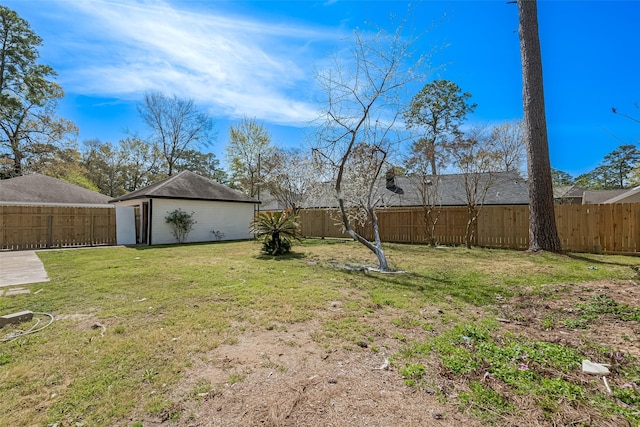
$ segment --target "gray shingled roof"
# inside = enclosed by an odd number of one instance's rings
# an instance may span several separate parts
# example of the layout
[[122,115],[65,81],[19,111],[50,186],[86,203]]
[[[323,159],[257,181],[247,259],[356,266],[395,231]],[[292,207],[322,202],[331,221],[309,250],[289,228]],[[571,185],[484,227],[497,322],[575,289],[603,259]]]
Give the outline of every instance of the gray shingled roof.
[[553,187],[554,198],[579,198],[581,199],[585,190],[581,188],[574,185],[561,185]]
[[113,202],[137,199],[152,198],[188,199],[199,200],[222,201],[249,203],[259,203],[259,201],[253,199],[238,191],[217,183],[190,171],[183,171],[175,175],[152,184],[146,187],[111,200]]
[[618,196],[625,193],[629,191],[628,189],[616,189],[612,190],[588,190],[584,191],[583,195],[582,204],[597,204],[604,203],[608,200]]
[[630,189],[628,189],[623,193],[605,201],[604,203],[636,203],[640,202],[640,186]]
[[[484,200],[484,205],[508,205],[529,204],[528,186],[525,180],[516,173],[494,173],[490,176],[492,180]],[[465,206],[467,202],[463,174],[450,174],[433,177],[432,181],[438,180],[438,186],[439,204],[443,206]],[[417,185],[408,177],[396,177],[396,186],[403,189],[404,194],[398,195],[398,202],[392,204],[396,206],[418,206],[422,205]],[[480,188],[482,188],[490,174],[483,174],[480,178]]]
[[31,174],[0,181],[0,202],[23,203],[73,204],[107,204],[110,199],[110,197],[73,184],[54,178],[40,174]]
[[[506,172],[492,173],[492,183],[484,199],[484,205],[524,205],[529,203],[529,194],[527,182],[516,173]],[[386,178],[381,178],[378,182],[377,194],[382,196],[383,204],[389,207],[403,207],[422,206],[419,188],[412,178],[405,176],[395,176],[395,182],[396,188],[401,189],[402,194],[394,193],[386,188]],[[463,174],[450,174],[430,177],[431,182],[437,183],[437,205],[444,206],[466,206],[467,202]],[[307,200],[302,207],[315,208],[322,208],[337,207],[337,201],[332,198]],[[480,176],[481,188],[489,177],[488,173]]]

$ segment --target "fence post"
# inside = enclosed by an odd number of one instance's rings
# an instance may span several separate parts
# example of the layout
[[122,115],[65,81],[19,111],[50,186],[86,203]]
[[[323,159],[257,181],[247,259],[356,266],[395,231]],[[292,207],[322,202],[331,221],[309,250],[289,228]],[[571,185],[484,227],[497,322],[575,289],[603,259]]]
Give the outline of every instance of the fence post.
[[52,246],[52,241],[53,229],[52,231],[53,225],[53,215],[48,215],[47,220],[47,248],[51,248]]

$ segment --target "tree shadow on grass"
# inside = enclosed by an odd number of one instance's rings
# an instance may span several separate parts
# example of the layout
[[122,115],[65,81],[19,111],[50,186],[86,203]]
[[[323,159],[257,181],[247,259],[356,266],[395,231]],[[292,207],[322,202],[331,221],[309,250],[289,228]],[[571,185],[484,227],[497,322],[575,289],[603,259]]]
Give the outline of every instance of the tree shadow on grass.
[[636,265],[632,264],[600,259],[595,259],[589,256],[591,254],[571,253],[565,253],[564,255],[572,259],[596,264],[609,265],[621,266],[625,266],[633,268],[636,267],[636,268],[640,267],[640,262]]
[[155,244],[149,245],[145,244],[125,245],[125,247],[134,249],[142,251],[149,250],[168,249],[186,247],[184,246],[191,247],[205,246],[216,245],[222,245],[226,244],[242,242],[246,242],[248,240],[225,240],[221,241],[211,241],[201,242],[185,243],[159,244]]
[[374,284],[374,289],[385,291],[409,291],[421,293],[426,299],[436,302],[441,301],[443,297],[448,296],[458,301],[478,306],[482,306],[495,302],[497,294],[506,296],[510,293],[504,286],[475,282],[461,279],[454,274],[427,274],[412,272],[407,272],[399,274],[390,274],[368,271],[344,270],[348,275],[366,275]]
[[303,259],[307,258],[307,254],[292,251],[288,253],[281,255],[272,255],[261,253],[255,258],[262,261],[285,261],[295,259]]

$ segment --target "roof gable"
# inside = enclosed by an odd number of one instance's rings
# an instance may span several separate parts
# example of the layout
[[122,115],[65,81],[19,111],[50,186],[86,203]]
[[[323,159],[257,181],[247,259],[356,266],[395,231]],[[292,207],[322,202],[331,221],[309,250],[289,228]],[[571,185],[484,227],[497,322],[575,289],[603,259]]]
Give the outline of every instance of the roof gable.
[[636,187],[628,190],[608,200],[603,202],[607,204],[616,203],[635,203],[640,202],[640,186]]
[[29,203],[68,204],[107,204],[110,199],[110,197],[73,184],[48,176],[36,173],[22,176],[0,181],[0,202]]
[[143,188],[111,200],[113,202],[136,199],[153,198],[190,199],[199,200],[224,201],[250,203],[259,203],[257,200],[253,199],[238,191],[208,179],[190,171],[183,171],[177,174]]

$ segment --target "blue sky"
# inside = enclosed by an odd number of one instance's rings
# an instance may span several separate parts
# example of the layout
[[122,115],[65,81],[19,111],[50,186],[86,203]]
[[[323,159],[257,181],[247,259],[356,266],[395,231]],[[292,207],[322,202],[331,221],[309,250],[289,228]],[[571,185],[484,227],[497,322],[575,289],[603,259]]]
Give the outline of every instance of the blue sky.
[[[230,126],[245,116],[258,119],[271,134],[276,146],[303,146],[307,123],[316,117],[320,108],[313,70],[321,68],[329,53],[342,49],[354,28],[370,29],[369,23],[388,29],[397,22],[389,16],[408,17],[415,34],[429,30],[421,39],[419,49],[425,52],[438,48],[430,60],[435,70],[430,78],[450,79],[472,94],[478,109],[468,119],[468,124],[491,124],[522,117],[521,78],[518,33],[517,6],[504,1],[295,1],[117,0],[2,0],[28,22],[44,42],[40,49],[41,62],[53,66],[67,95],[59,105],[58,114],[73,121],[80,127],[79,141],[95,138],[115,142],[133,132],[143,137],[148,133],[135,108],[145,91],[154,90],[193,99],[216,119],[217,139],[209,149],[223,161]],[[540,1],[538,6],[550,151],[552,165],[576,176],[598,166],[604,156],[623,143],[636,143],[640,137],[640,124],[610,112],[612,107],[638,118],[640,99],[640,1]]]

